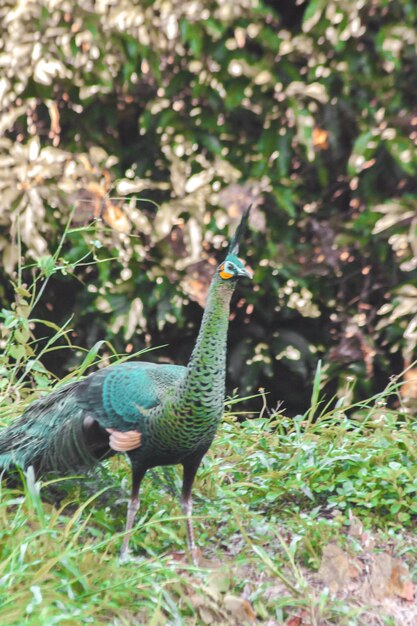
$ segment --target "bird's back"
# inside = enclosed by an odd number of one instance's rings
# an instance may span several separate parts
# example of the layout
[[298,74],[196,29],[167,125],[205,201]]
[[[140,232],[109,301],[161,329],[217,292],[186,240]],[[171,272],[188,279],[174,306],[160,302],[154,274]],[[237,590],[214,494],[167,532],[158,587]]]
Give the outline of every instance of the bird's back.
[[124,430],[134,427],[143,427],[151,416],[170,398],[174,396],[186,373],[186,367],[168,364],[157,364],[145,362],[128,362],[106,368],[92,374],[79,383],[76,390],[77,400],[84,410],[100,421],[101,426],[108,428],[120,428]]

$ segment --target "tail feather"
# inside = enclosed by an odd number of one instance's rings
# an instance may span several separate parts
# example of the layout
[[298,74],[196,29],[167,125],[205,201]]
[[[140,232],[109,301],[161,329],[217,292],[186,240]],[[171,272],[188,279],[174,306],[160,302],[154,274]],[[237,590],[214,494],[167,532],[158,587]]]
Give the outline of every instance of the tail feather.
[[90,468],[99,460],[93,449],[89,445],[84,426],[86,414],[77,402],[75,390],[77,383],[71,383],[54,392],[30,405],[23,415],[6,428],[0,431],[0,468],[7,470],[16,465],[24,469],[33,464],[36,473],[44,473],[48,471],[57,471],[61,473],[73,473]]

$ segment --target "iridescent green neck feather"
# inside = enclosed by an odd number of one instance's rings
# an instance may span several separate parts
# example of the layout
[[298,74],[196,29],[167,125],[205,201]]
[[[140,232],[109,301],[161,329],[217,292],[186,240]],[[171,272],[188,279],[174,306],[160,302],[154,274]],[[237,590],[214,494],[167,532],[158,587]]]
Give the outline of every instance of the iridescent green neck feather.
[[[223,281],[216,274],[211,284],[207,302],[196,343],[188,364],[186,377],[181,389],[181,397],[188,404],[192,399],[202,401],[197,390],[201,386],[210,393],[216,394],[220,391],[220,387],[224,388],[224,384],[226,365],[227,336],[230,302],[235,286],[235,281]],[[221,393],[222,402],[225,393]]]
[[167,398],[162,415],[152,424],[160,448],[169,449],[175,444],[177,449],[188,450],[208,448],[214,436],[218,424],[222,416],[224,404],[227,336],[230,300],[234,290],[235,281],[224,281],[216,274],[212,281],[204,314],[202,320],[198,337],[183,379],[172,396]]

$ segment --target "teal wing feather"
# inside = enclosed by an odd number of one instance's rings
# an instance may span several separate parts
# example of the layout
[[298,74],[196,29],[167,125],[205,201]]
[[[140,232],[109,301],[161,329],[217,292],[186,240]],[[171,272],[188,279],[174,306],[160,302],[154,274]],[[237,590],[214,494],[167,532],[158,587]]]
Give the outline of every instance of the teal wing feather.
[[32,403],[21,417],[13,421],[11,426],[0,431],[0,468],[8,468],[15,464],[25,468],[32,463],[38,472],[53,470],[73,472],[85,467],[93,466],[105,454],[108,447],[108,434],[103,438],[99,431],[93,431],[91,436],[86,436],[85,419],[90,416],[103,428],[111,428],[123,432],[142,429],[149,410],[161,404],[183,379],[187,368],[179,366],[154,364],[143,362],[133,362],[113,366],[97,371],[83,380],[71,383]]
[[77,401],[103,428],[114,428],[125,432],[135,427],[139,428],[143,420],[148,414],[149,410],[157,407],[181,383],[188,368],[181,366],[149,363],[145,362],[130,362],[108,367],[89,376],[77,385]]

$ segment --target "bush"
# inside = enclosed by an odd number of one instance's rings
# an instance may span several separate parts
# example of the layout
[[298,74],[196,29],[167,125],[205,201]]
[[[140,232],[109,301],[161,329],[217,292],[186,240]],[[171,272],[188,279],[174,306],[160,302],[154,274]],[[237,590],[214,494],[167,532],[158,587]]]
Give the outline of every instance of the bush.
[[[24,258],[23,278],[28,276],[32,262],[45,263],[69,222],[69,236],[61,251],[62,270],[51,277],[39,307],[40,318],[47,312],[60,325],[74,312],[73,326],[79,343],[88,348],[99,339],[110,339],[119,351],[168,344],[164,354],[178,362],[186,362],[193,343],[211,270],[247,202],[254,201],[252,232],[244,252],[255,271],[254,289],[244,288],[237,297],[230,340],[229,387],[253,392],[259,385],[272,390],[271,403],[283,397],[290,412],[301,411],[309,401],[311,379],[318,356],[325,359],[330,391],[343,391],[347,376],[357,379],[356,398],[381,390],[389,375],[414,360],[416,343],[416,231],[415,227],[417,118],[413,110],[413,87],[417,78],[415,21],[417,9],[410,0],[339,3],[335,0],[287,4],[281,9],[264,0],[144,3],[82,0],[77,6],[50,1],[1,10],[1,66],[7,69],[0,82],[2,101],[0,157],[1,223],[13,236],[0,236],[4,309],[11,311],[8,277],[14,278],[20,255]],[[46,364],[63,374],[72,362],[50,361]],[[84,267],[74,263],[85,256]]]

